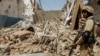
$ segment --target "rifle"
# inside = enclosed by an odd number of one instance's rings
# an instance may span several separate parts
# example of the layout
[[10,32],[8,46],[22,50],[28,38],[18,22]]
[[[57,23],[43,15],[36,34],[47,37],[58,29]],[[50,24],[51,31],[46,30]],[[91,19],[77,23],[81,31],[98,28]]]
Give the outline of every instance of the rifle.
[[[80,37],[82,34],[82,32],[78,32],[78,34],[75,38],[73,42],[73,43],[77,43],[76,42]],[[72,52],[73,54],[73,49],[75,49],[75,47],[71,46],[71,48],[69,52],[68,56],[71,56]]]

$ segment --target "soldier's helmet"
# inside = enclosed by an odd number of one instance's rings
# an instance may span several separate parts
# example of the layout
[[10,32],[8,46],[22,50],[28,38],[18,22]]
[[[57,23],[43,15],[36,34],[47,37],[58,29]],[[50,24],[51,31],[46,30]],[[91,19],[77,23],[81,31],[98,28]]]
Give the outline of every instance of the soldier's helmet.
[[94,14],[94,9],[90,6],[83,6],[82,10],[85,10],[89,12],[90,13]]

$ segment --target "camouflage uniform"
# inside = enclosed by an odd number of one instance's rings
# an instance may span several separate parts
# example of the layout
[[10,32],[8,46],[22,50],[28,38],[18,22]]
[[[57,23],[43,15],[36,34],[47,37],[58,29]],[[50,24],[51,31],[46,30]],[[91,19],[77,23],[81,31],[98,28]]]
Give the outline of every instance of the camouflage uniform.
[[[89,37],[92,37],[94,29],[94,23],[93,16],[89,16],[88,18],[81,18],[79,21],[79,31],[83,31],[83,32],[87,30],[88,31],[92,32],[91,33],[90,35],[92,35]],[[88,45],[84,43],[83,44],[84,40],[82,39],[82,35],[76,43],[76,44],[80,45],[80,56],[88,56],[90,51],[92,51],[93,47],[93,44],[88,44]],[[83,10],[87,10],[89,12],[93,14],[93,8],[89,6],[85,6],[84,5]]]

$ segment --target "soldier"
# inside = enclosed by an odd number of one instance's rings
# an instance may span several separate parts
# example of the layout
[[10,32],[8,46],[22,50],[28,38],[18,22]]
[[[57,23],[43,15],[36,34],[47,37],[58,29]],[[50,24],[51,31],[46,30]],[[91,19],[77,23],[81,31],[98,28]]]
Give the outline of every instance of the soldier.
[[[93,15],[94,9],[92,7],[88,6],[83,6],[82,11],[82,18],[78,21],[80,21],[79,24],[79,31],[83,32],[82,33],[81,37],[74,43],[73,42],[73,46],[80,45],[80,56],[88,56],[88,55],[92,56],[93,54],[92,55],[93,43],[95,42],[94,37],[94,31],[93,33],[94,29],[94,22]],[[90,53],[90,51],[91,51],[91,52]]]
[[100,37],[100,21],[98,20],[99,21],[95,24],[97,25],[96,30],[97,37]]

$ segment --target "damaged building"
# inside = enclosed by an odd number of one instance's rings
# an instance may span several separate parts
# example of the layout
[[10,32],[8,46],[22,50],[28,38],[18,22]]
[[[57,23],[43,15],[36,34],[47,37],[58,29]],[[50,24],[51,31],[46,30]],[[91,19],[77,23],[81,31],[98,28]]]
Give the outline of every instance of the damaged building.
[[[78,34],[78,28],[77,26],[80,14],[80,9],[83,4],[84,6],[83,0],[67,0],[66,3],[62,9],[63,10],[59,10],[45,11],[41,8],[39,3],[36,2],[36,0],[0,0],[0,28],[1,26],[0,33],[0,56],[68,56],[69,52],[70,49],[71,51],[71,46],[75,38]],[[89,0],[89,2],[88,4],[94,7],[96,11],[95,14],[96,14],[95,16],[98,20],[99,18],[99,0],[96,0],[96,3],[95,0]],[[100,56],[100,47],[99,43],[96,42],[94,45],[93,50],[93,54],[96,56]],[[72,55],[73,56],[79,56],[80,54],[80,46],[77,46],[77,47],[74,51]],[[100,39],[99,37],[98,40]],[[3,27],[5,28],[2,28]]]
[[[0,8],[1,6],[0,13],[0,25],[6,27],[13,25],[19,21],[22,20],[27,20],[27,19],[32,22],[34,22],[33,15],[34,17],[35,12],[34,11],[39,9],[39,5],[33,0],[0,0]],[[31,18],[31,19],[30,20],[30,18]],[[8,25],[8,23],[9,23],[9,24]]]
[[100,0],[94,0],[96,1],[92,0],[89,0],[89,1],[88,5],[92,6],[94,8],[95,12],[94,11],[94,16],[97,22],[98,20],[100,23]]

